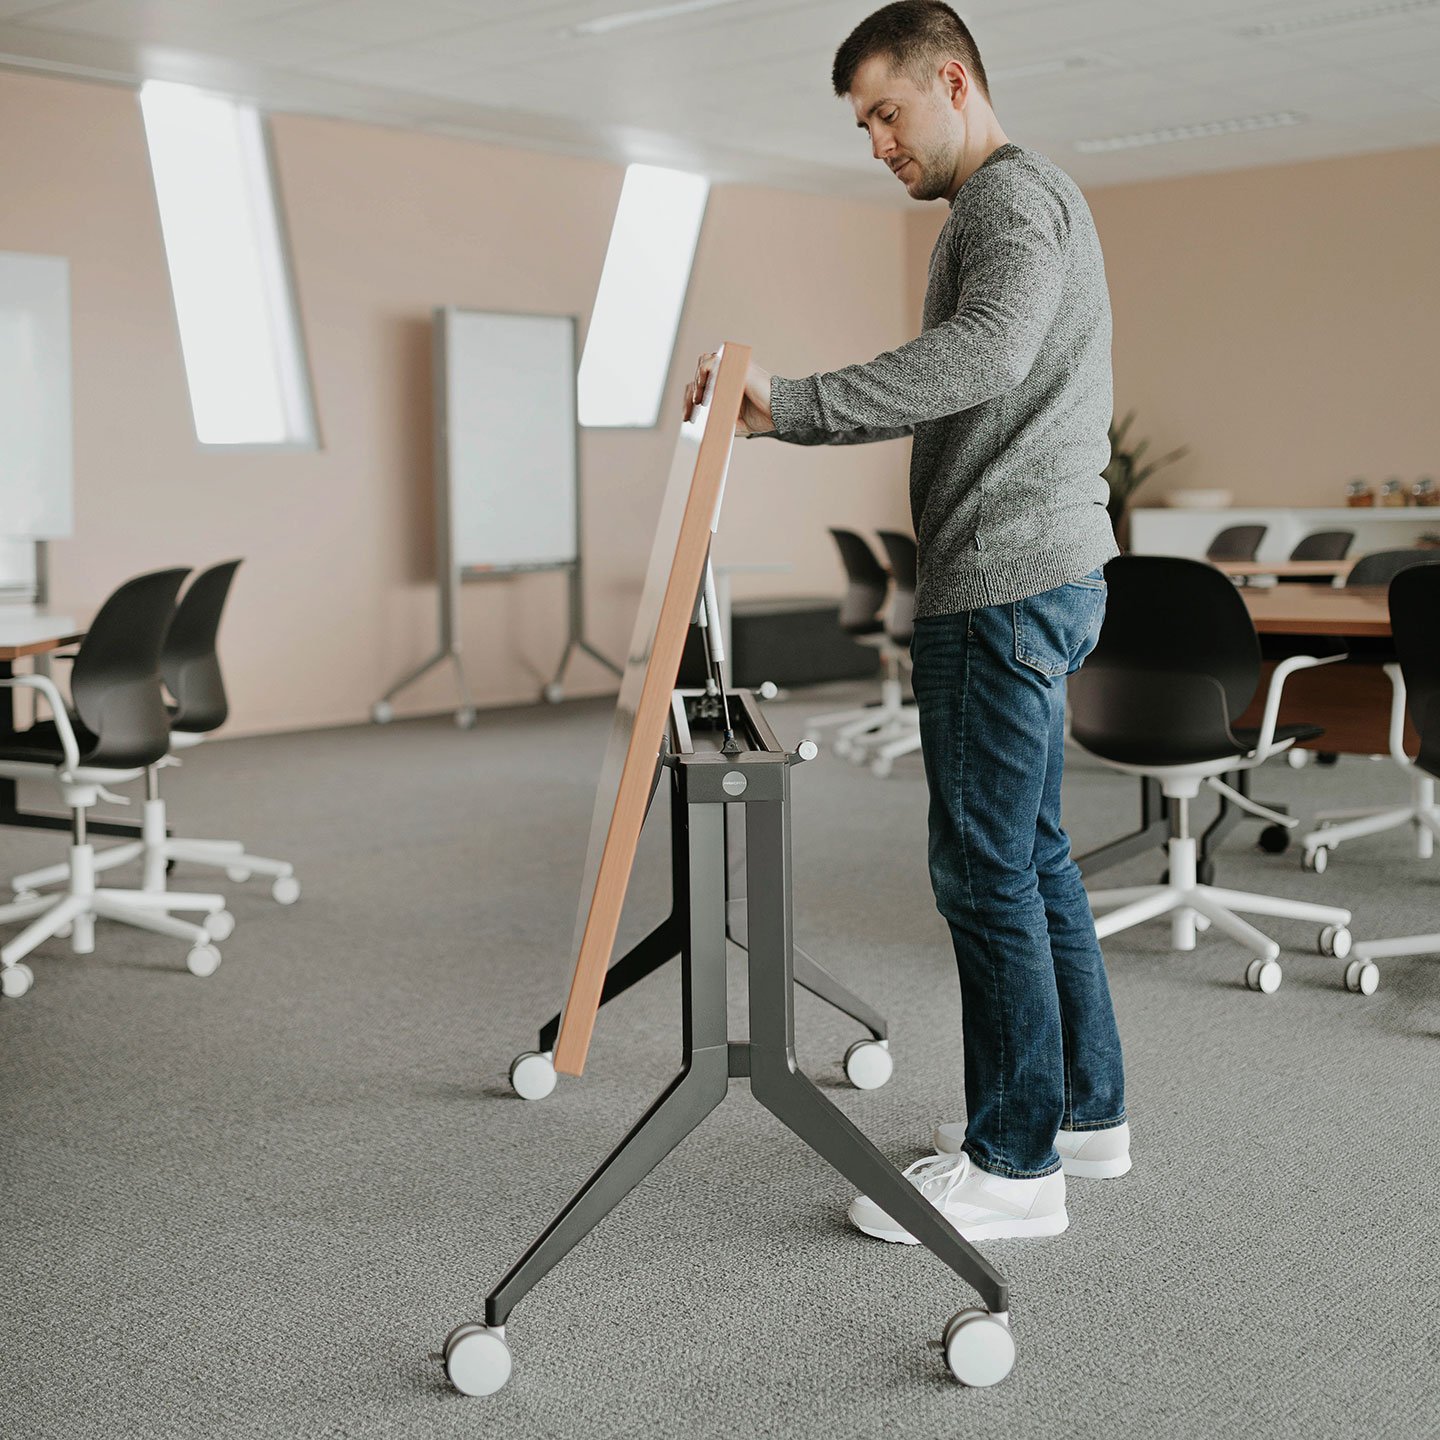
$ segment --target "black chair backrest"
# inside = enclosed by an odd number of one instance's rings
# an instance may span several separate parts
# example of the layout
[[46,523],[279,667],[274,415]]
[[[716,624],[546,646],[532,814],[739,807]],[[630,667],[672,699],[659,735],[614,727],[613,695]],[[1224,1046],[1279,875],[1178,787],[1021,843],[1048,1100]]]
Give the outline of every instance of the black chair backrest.
[[1255,559],[1258,548],[1266,533],[1266,525],[1239,525],[1225,528],[1215,536],[1207,550],[1206,557],[1211,560],[1249,561]]
[[1440,566],[1410,566],[1394,576],[1389,587],[1389,608],[1394,641],[1406,687],[1407,712],[1420,738],[1419,765],[1431,774],[1440,776]]
[[1105,618],[1096,649],[1069,682],[1073,736],[1080,745],[1103,758],[1135,765],[1179,765],[1244,753],[1246,747],[1234,738],[1233,724],[1252,701],[1260,680],[1261,658],[1255,627],[1239,591],[1223,573],[1203,561],[1158,556],[1120,556],[1105,567],[1109,591]]
[[917,545],[914,537],[902,532],[882,530],[877,533],[885,548],[894,582],[885,616],[885,627],[887,635],[898,644],[908,644],[913,634],[915,595],[917,579]]
[[161,684],[160,655],[163,641],[174,612],[176,595],[189,570],[174,568],[138,576],[122,584],[107,598],[92,622],[76,654],[71,677],[71,697],[81,723],[95,743],[82,745],[82,762],[101,768],[131,769],[147,766],[161,759],[168,751],[170,727]]
[[1341,560],[1345,558],[1354,539],[1354,532],[1347,530],[1313,531],[1303,537],[1292,549],[1289,558],[1294,561],[1317,560]]
[[161,665],[165,683],[177,705],[171,717],[171,728],[206,734],[222,726],[228,715],[228,705],[217,654],[217,635],[222,613],[235,573],[241,561],[237,559],[215,565],[197,575],[180,600],[164,642]]
[[839,620],[842,628],[848,631],[873,631],[877,628],[876,621],[885,599],[889,583],[889,576],[867,542],[856,532],[832,527],[830,531],[837,545],[847,577],[847,589],[842,601]]
[[1360,557],[1350,571],[1345,582],[1347,586],[1370,586],[1389,585],[1398,574],[1409,568],[1440,563],[1440,549],[1407,548],[1373,552]]

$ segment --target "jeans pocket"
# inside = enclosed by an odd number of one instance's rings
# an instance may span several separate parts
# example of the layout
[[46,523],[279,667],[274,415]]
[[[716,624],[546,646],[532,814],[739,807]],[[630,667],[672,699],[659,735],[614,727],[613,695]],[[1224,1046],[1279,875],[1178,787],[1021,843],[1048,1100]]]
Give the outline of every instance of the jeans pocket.
[[1073,672],[1096,645],[1108,591],[1100,571],[1013,604],[1016,661],[1050,679]]

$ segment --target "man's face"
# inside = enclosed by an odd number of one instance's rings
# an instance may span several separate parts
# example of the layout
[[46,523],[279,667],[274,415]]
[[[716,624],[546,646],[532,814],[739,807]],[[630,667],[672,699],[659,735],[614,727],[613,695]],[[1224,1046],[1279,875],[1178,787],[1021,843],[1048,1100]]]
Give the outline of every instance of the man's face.
[[858,67],[849,93],[859,127],[868,131],[874,156],[884,162],[904,185],[911,198],[927,201],[943,197],[952,186],[963,137],[963,113],[955,108],[939,73],[929,88],[922,91],[902,70],[892,70],[888,57],[873,56]]

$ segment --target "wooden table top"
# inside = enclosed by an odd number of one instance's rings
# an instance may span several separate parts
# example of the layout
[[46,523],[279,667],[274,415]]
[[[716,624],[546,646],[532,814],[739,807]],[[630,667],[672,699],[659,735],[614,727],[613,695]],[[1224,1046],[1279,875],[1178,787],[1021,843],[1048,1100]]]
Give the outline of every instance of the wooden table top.
[[79,641],[85,633],[86,622],[72,613],[56,612],[31,606],[0,607],[0,663],[11,662],[21,657],[53,651]]
[[1244,587],[1239,592],[1260,634],[1274,634],[1385,638],[1391,635],[1387,586],[1336,588],[1327,587],[1277,586],[1264,588]]
[[1216,560],[1209,562],[1234,578],[1267,577],[1265,576],[1322,579],[1348,575],[1356,562],[1353,558],[1337,560],[1263,561]]

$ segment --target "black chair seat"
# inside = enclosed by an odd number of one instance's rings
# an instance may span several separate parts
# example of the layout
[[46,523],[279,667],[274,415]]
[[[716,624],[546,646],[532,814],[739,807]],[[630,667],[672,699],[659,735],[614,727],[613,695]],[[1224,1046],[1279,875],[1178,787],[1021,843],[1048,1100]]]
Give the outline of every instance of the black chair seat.
[[[1324,734],[1324,727],[1312,724],[1278,724],[1275,731],[1275,741],[1292,740],[1298,742],[1317,739]],[[1242,727],[1234,730],[1235,738],[1250,750],[1258,746],[1261,730],[1257,727]]]
[[842,624],[842,629],[848,634],[855,637],[882,633],[885,627],[882,621],[878,618],[868,621]]
[[[0,760],[6,760],[60,766],[66,759],[56,723],[51,720],[40,722],[0,741]],[[71,719],[81,760],[94,748],[96,740],[73,714]]]

